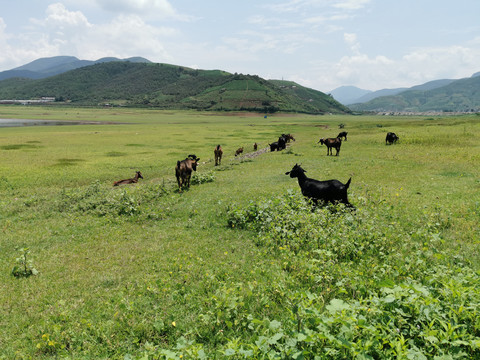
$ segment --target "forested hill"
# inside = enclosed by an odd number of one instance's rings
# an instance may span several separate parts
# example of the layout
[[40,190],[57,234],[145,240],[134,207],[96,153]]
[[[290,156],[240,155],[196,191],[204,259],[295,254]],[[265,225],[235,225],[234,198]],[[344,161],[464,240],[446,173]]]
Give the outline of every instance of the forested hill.
[[43,79],[34,79],[17,78],[0,81],[0,99],[32,99],[44,97],[55,97],[57,101],[67,101],[80,105],[112,104],[130,106],[149,106],[168,109],[190,109],[235,111],[240,110],[269,112],[284,111],[316,114],[331,113],[347,113],[351,111],[330,96],[318,91],[304,87],[292,82],[276,80],[266,80],[257,76],[228,73],[220,70],[199,70],[173,65],[154,63],[140,63],[120,61],[114,61],[87,66]]

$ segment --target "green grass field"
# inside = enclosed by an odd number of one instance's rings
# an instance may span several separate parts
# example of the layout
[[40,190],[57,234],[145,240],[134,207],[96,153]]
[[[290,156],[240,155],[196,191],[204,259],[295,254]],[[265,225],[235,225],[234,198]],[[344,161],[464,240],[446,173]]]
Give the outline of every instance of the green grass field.
[[[0,359],[314,359],[433,359],[480,358],[480,317],[477,309],[480,299],[479,246],[480,195],[480,116],[444,117],[311,116],[236,114],[144,110],[1,106],[0,118],[43,119],[96,122],[100,124],[0,128]],[[302,197],[296,180],[284,175],[296,163],[302,164],[311,178],[347,180],[353,177],[348,196],[357,209],[354,213],[337,206],[312,210]],[[189,191],[178,192],[174,173],[175,163],[193,153],[202,160]],[[242,145],[248,155],[256,142],[264,149],[282,133],[292,133],[296,139],[285,151],[235,158],[234,151]],[[341,122],[349,133],[338,157],[326,155],[326,148],[317,144],[319,138],[337,136]],[[145,178],[135,185],[112,188],[112,182],[133,176],[139,169]],[[225,150],[221,166],[214,167],[213,148],[220,143]],[[401,137],[397,145],[385,146],[385,135],[391,130]]]

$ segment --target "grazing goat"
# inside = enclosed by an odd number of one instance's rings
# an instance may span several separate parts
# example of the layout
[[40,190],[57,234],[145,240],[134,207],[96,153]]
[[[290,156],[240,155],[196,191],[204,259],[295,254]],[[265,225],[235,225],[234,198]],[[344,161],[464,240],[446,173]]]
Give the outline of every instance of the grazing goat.
[[396,134],[392,132],[388,132],[386,136],[386,145],[390,145],[396,143],[399,139],[399,138]]
[[279,137],[278,142],[278,146],[277,150],[280,151],[284,149],[286,149],[286,145],[287,141],[285,136],[283,135]]
[[190,188],[190,182],[192,171],[196,171],[198,163],[198,161],[201,159],[196,157],[196,155],[189,155],[186,159],[181,161],[177,161],[177,164],[175,170],[178,185],[181,192],[182,187]]
[[289,134],[282,134],[283,137],[285,137],[287,143],[288,143],[292,140],[295,141],[295,137],[294,139],[293,135]]
[[278,141],[270,144],[269,143],[270,149],[270,151],[273,152],[277,150],[278,150],[279,145]]
[[113,186],[117,186],[127,184],[137,183],[139,178],[143,179],[143,177],[140,171],[136,171],[135,177],[133,178],[120,180],[113,183]]
[[258,144],[255,142],[253,146],[253,150],[256,151],[257,151],[258,147]]
[[243,147],[239,148],[238,148],[235,153],[235,156],[237,156],[243,153],[244,149]]
[[319,201],[325,203],[342,203],[351,208],[355,207],[348,202],[347,189],[349,188],[351,181],[351,177],[345,184],[335,179],[331,180],[321,181],[309,178],[305,174],[306,171],[300,165],[295,164],[291,171],[286,172],[285,175],[290,175],[291,178],[298,178],[298,182],[303,195],[311,200],[315,206]]
[[217,145],[214,150],[215,162],[215,166],[219,165],[221,164],[222,154],[223,156],[223,151],[220,145]]
[[345,142],[347,140],[347,136],[348,132],[344,131],[340,132],[337,136],[337,138],[344,138]]
[[342,142],[342,140],[341,139],[337,137],[338,138],[328,138],[326,139],[322,138],[318,141],[323,145],[326,145],[327,147],[327,156],[329,155],[333,155],[333,153],[332,149],[335,148],[336,150],[336,156],[338,156]]

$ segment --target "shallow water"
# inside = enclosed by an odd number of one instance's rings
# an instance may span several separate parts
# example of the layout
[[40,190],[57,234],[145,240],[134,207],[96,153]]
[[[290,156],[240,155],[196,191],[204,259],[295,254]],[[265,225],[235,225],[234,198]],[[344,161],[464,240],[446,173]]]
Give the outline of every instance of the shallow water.
[[71,121],[45,120],[20,119],[19,119],[0,119],[0,127],[12,127],[35,126],[50,126],[73,125],[85,125],[106,124],[101,122],[93,122]]

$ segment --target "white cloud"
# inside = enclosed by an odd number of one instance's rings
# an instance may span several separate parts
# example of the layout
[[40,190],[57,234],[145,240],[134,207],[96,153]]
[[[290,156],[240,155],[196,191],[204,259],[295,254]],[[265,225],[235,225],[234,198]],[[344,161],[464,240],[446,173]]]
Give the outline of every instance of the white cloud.
[[8,69],[42,57],[48,57],[60,55],[69,55],[84,59],[95,60],[102,57],[111,56],[123,58],[134,56],[143,56],[153,61],[162,62],[172,61],[173,57],[166,51],[164,42],[177,35],[173,28],[149,25],[139,15],[120,15],[107,22],[96,24],[89,22],[86,16],[80,11],[71,11],[62,4],[56,3],[47,7],[44,18],[40,19],[30,19],[30,25],[27,32],[21,32],[14,34],[7,33],[4,21],[0,17],[0,45],[2,52],[0,59],[0,67]]
[[134,14],[144,16],[149,18],[158,19],[169,18],[186,19],[187,17],[178,15],[174,8],[169,2],[168,0],[95,0],[97,3],[103,10],[114,13],[127,14]]
[[59,3],[55,3],[48,6],[46,11],[46,15],[45,19],[41,20],[31,19],[31,22],[38,25],[49,26],[56,27],[54,26],[69,27],[86,27],[90,26],[89,22],[82,12],[78,11],[68,11],[63,4]]
[[337,8],[345,10],[357,10],[362,8],[366,6],[372,0],[342,0],[344,1],[339,1],[333,5],[336,9]]
[[139,17],[135,15],[120,15],[108,24],[96,25],[85,35],[85,39],[77,46],[77,52],[83,57],[94,59],[105,56],[129,57],[144,54],[143,56],[149,57],[153,61],[167,61],[173,58],[166,52],[162,41],[176,33],[173,29],[164,27],[155,27],[147,24]]

